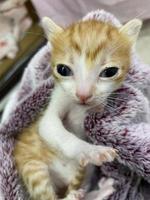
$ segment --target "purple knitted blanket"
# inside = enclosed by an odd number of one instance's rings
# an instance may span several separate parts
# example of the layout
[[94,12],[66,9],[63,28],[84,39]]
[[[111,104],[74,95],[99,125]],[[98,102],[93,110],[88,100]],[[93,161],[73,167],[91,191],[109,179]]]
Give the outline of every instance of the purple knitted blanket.
[[[106,108],[103,113],[98,112],[96,113],[89,113],[85,120],[85,132],[95,144],[101,144],[114,147],[119,150],[119,158],[115,162],[103,165],[99,170],[99,176],[111,177],[115,179],[116,192],[107,199],[112,200],[135,200],[150,199],[150,194],[148,194],[148,190],[150,179],[150,112],[150,107],[149,103],[150,97],[149,91],[150,81],[150,67],[140,62],[135,53],[133,53],[130,71],[123,86],[116,92],[116,96],[112,98],[109,104],[112,104]],[[5,110],[2,121],[0,125],[0,190],[1,194],[0,199],[9,200],[26,200],[27,198],[24,187],[18,177],[12,154],[14,143],[14,136],[20,132],[22,128],[29,125],[47,104],[51,92],[53,88],[53,79],[49,76],[50,72],[50,67],[49,62],[50,58],[50,54],[48,46],[44,46],[33,58],[30,62],[24,73],[22,80],[18,89],[12,97]],[[116,26],[121,26],[120,22],[113,16],[111,14],[101,10],[97,10],[88,14],[84,19],[93,18],[100,20],[111,22]]]

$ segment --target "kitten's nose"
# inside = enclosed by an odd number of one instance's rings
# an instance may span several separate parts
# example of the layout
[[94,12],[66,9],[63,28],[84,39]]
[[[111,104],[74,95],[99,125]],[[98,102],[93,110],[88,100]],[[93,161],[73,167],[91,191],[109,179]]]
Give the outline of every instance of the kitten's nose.
[[82,104],[86,103],[86,101],[92,97],[92,94],[81,94],[77,92],[76,95],[79,99],[81,103],[84,103]]

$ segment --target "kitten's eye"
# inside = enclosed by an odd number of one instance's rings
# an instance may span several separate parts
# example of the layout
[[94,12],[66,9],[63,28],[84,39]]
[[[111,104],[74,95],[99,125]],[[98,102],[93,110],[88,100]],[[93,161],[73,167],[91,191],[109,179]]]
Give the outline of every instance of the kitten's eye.
[[110,67],[105,69],[101,72],[99,76],[103,78],[108,78],[112,77],[116,75],[119,69],[120,68],[113,66],[115,67]]
[[62,64],[58,64],[57,67],[57,72],[62,76],[72,76],[73,74],[72,70],[66,65]]

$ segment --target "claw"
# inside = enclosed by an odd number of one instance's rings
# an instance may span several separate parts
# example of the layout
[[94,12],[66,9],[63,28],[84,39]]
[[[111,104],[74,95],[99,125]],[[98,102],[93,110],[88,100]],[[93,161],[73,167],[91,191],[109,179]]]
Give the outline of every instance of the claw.
[[99,166],[106,162],[112,162],[117,155],[117,151],[114,149],[109,147],[105,147],[93,145],[93,146],[90,150],[83,154],[82,154],[80,162],[81,166],[85,167],[88,163],[89,163]]

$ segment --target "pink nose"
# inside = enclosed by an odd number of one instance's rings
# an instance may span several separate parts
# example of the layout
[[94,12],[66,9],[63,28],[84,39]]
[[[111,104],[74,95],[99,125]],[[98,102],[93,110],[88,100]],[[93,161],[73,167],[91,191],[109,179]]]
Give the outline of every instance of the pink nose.
[[81,103],[85,103],[86,101],[92,97],[92,95],[90,94],[86,94],[88,95],[76,93],[76,95],[79,99]]

